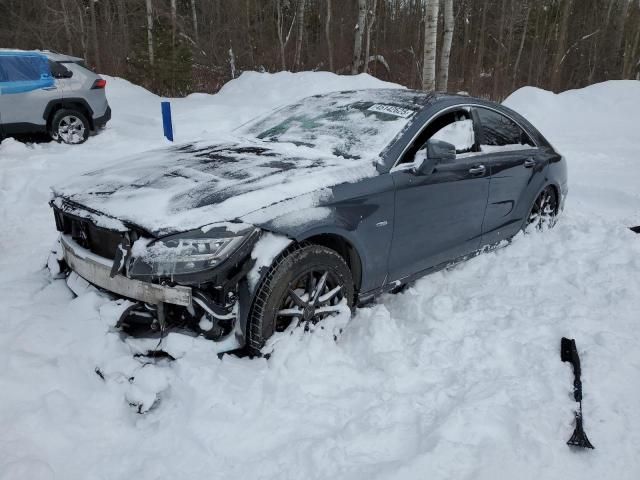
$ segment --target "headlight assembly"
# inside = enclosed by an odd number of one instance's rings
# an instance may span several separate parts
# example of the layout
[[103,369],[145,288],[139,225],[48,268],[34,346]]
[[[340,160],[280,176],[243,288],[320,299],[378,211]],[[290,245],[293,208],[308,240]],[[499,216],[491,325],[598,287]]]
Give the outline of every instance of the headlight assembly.
[[171,236],[145,244],[136,242],[133,247],[128,272],[130,277],[143,277],[147,276],[160,277],[170,277],[198,273],[213,269],[228,258],[251,236],[257,233],[256,229],[250,228],[237,232],[229,231],[223,228],[217,228],[204,232],[199,230]]

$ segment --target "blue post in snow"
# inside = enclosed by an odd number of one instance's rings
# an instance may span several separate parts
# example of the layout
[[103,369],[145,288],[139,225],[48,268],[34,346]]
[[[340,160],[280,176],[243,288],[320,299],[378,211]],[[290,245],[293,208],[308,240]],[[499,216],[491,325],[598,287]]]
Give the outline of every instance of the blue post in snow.
[[174,142],[173,131],[173,126],[172,122],[170,102],[166,101],[161,101],[161,107],[163,124],[164,136],[170,141]]

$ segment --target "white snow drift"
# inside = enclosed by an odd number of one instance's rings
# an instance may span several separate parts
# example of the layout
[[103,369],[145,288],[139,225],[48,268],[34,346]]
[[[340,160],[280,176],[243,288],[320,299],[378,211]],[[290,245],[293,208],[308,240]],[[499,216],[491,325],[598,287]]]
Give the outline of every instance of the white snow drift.
[[[162,145],[158,97],[121,79],[109,79],[107,91],[115,115],[105,132],[77,148],[54,144],[24,145],[8,139],[0,145],[0,480],[271,478],[364,479],[429,478],[474,479],[528,478],[633,479],[640,477],[640,313],[640,239],[625,227],[640,223],[640,137],[640,85],[636,82],[611,82],[557,95],[531,88],[520,89],[505,102],[531,119],[569,160],[570,195],[564,215],[554,230],[520,236],[509,246],[417,282],[402,294],[386,297],[350,318],[335,318],[309,334],[299,328],[278,337],[274,355],[268,361],[214,355],[207,341],[171,334],[163,347],[179,359],[146,363],[132,356],[140,345],[120,337],[111,327],[123,305],[91,292],[74,299],[63,281],[52,281],[42,267],[56,233],[48,203],[48,186],[79,172],[108,166],[122,156]],[[244,74],[216,95],[195,95],[173,102],[178,140],[220,134],[268,109],[312,93],[386,85],[368,76],[346,77],[316,73],[288,74]],[[559,359],[559,342],[561,336],[576,337],[583,364],[585,427],[596,451],[572,452],[565,444],[572,431],[571,369]]]

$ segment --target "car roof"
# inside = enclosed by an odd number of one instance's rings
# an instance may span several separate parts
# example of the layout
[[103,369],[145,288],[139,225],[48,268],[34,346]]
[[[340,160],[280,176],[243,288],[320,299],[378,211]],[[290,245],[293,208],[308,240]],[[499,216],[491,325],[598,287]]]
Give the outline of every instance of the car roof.
[[0,54],[10,55],[11,54],[15,55],[26,54],[40,54],[46,56],[50,60],[58,62],[84,62],[83,58],[63,54],[56,52],[48,50],[28,50],[14,49],[0,48]]
[[374,101],[386,101],[393,100],[394,105],[410,108],[416,110],[421,110],[426,107],[443,102],[452,105],[458,103],[462,104],[469,103],[489,104],[494,105],[495,103],[480,98],[472,97],[464,93],[454,93],[431,91],[425,91],[403,88],[369,88],[367,89],[361,89],[332,92],[311,96],[316,98],[321,97],[330,98],[338,96],[343,96],[351,94],[357,95],[359,100]]

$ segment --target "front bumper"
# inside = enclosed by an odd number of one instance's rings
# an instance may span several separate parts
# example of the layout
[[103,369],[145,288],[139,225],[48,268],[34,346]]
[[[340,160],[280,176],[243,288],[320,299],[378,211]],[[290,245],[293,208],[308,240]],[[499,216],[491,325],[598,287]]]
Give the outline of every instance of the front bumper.
[[69,234],[61,234],[60,239],[63,258],[69,268],[90,283],[120,296],[152,304],[166,303],[183,306],[192,306],[192,288],[184,286],[165,286],[128,278],[120,274],[110,277],[112,261],[94,254],[76,243]]

